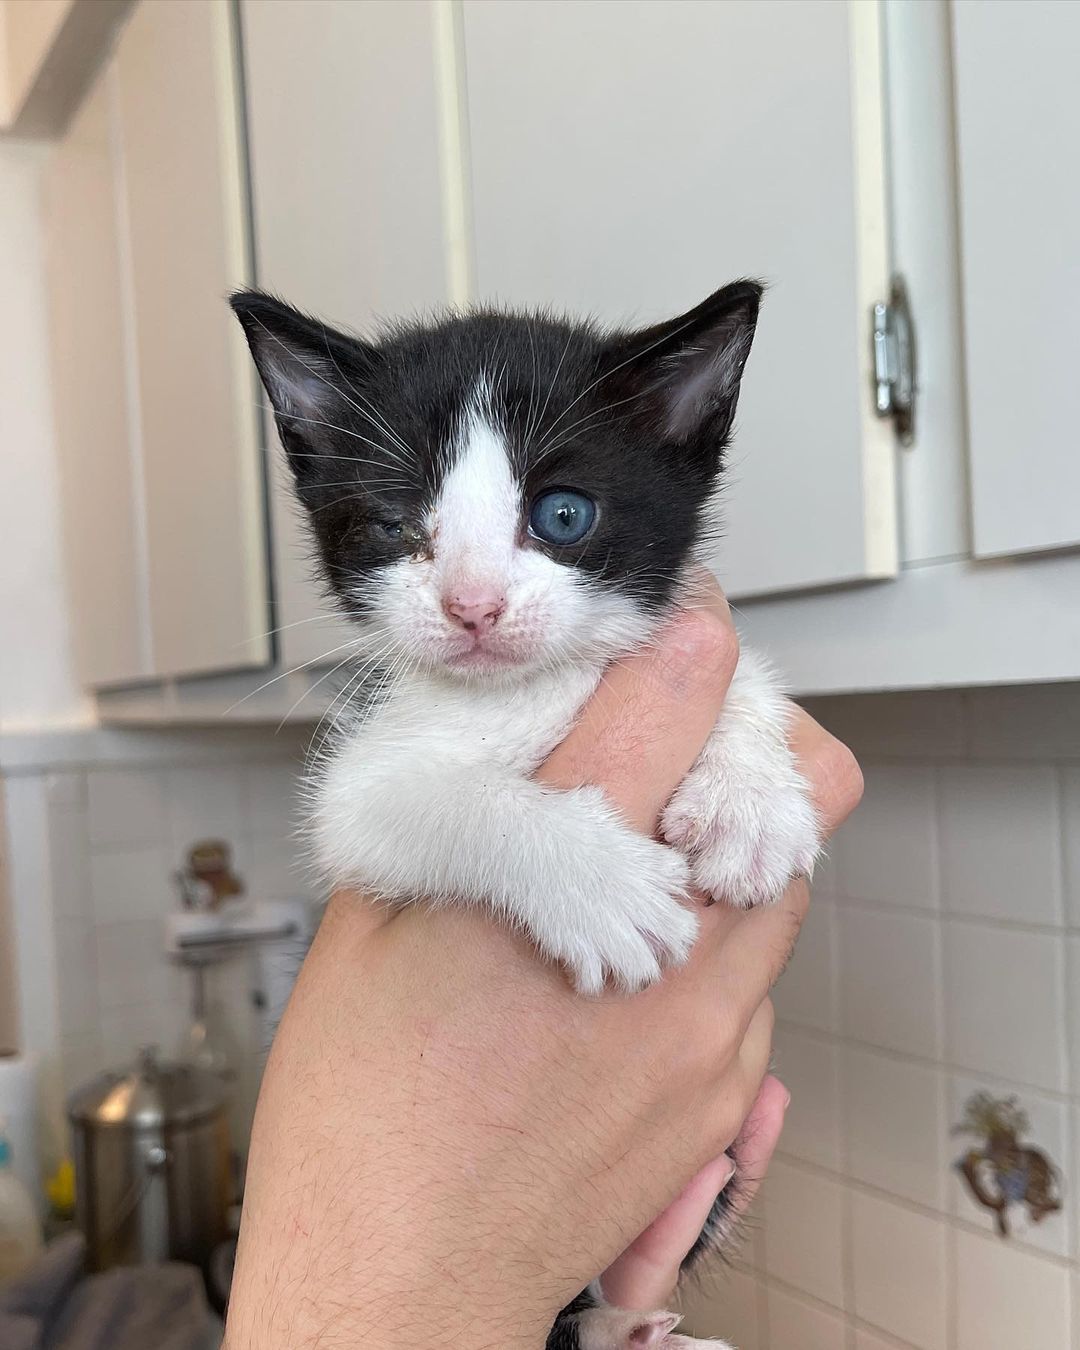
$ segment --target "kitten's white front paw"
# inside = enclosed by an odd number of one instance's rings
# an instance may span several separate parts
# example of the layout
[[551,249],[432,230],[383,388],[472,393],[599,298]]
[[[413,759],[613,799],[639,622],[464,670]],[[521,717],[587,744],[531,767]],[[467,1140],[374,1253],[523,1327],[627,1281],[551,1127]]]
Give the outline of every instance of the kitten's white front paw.
[[663,838],[689,856],[695,885],[714,898],[744,908],[777,899],[793,877],[801,872],[811,877],[820,849],[820,832],[807,788],[792,765],[777,773],[775,764],[726,764],[710,761],[699,764],[682,784],[666,810],[662,823]]
[[588,815],[595,806],[597,816],[577,841],[566,841],[560,856],[560,874],[547,884],[546,902],[532,906],[534,936],[543,951],[566,966],[576,988],[584,994],[598,995],[608,980],[627,992],[636,991],[659,979],[665,966],[682,964],[689,955],[698,931],[698,917],[682,902],[689,900],[690,868],[682,854],[613,822],[609,808],[598,793],[586,788],[575,794]]

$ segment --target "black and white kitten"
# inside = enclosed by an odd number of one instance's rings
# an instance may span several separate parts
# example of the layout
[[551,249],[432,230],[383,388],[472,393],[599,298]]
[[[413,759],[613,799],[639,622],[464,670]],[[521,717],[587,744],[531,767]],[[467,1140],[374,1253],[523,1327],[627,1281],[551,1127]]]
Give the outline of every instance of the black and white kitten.
[[[596,787],[557,793],[532,781],[531,773],[569,731],[608,663],[647,642],[679,599],[705,531],[757,319],[761,287],[742,280],[720,290],[686,315],[645,330],[611,332],[549,316],[480,312],[391,329],[371,343],[337,332],[260,292],[240,293],[232,300],[257,364],[332,593],[358,631],[359,653],[392,674],[362,715],[350,714],[312,784],[312,836],[327,882],[362,887],[386,901],[481,902],[529,934],[543,955],[562,964],[581,993],[597,994],[608,982],[630,992],[658,979],[665,964],[684,962],[696,937],[697,918],[683,902],[691,885],[740,907],[772,900],[795,873],[812,871],[820,836],[808,793],[785,741],[789,710],[767,667],[744,650],[722,715],[700,758],[664,811],[661,843],[629,829]],[[672,1333],[672,1314],[624,1314],[587,1292],[558,1319],[549,1350],[609,1350],[693,1344]],[[722,1229],[720,1204],[706,1234]]]

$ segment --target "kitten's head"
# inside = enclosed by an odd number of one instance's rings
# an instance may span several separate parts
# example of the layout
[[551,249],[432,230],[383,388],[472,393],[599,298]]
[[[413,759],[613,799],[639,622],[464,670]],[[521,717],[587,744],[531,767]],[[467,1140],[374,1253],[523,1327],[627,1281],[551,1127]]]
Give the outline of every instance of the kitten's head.
[[611,332],[553,317],[482,312],[388,330],[374,344],[347,336],[257,291],[237,294],[232,300],[271,402],[300,500],[309,514],[326,578],[342,607],[365,630],[372,651],[461,674],[525,671],[567,660],[610,657],[641,642],[670,598],[700,536],[733,422],[742,372],[752,341],[762,287],[742,280],[720,290],[689,313],[646,330]]

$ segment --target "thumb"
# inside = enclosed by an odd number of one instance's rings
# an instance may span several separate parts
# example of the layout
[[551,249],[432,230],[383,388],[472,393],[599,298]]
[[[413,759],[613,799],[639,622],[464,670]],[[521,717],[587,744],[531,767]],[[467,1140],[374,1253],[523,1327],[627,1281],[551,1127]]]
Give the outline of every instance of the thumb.
[[[652,1224],[623,1252],[601,1277],[601,1287],[607,1301],[617,1307],[635,1310],[655,1309],[668,1303],[679,1276],[681,1264],[698,1237],[715,1200],[732,1178],[734,1166],[727,1153],[707,1164]],[[766,1076],[753,1108],[731,1150],[739,1160],[735,1212],[743,1212],[757,1190],[779,1139],[789,1095],[776,1077]]]

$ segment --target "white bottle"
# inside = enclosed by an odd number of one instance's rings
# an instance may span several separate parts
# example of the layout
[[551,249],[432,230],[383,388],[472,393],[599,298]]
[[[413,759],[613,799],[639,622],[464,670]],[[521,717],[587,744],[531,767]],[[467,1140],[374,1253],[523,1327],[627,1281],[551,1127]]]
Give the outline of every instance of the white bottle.
[[15,1174],[11,1164],[11,1148],[5,1132],[7,1123],[0,1117],[0,1287],[16,1279],[33,1261],[42,1249],[42,1233],[35,1204],[28,1190]]

